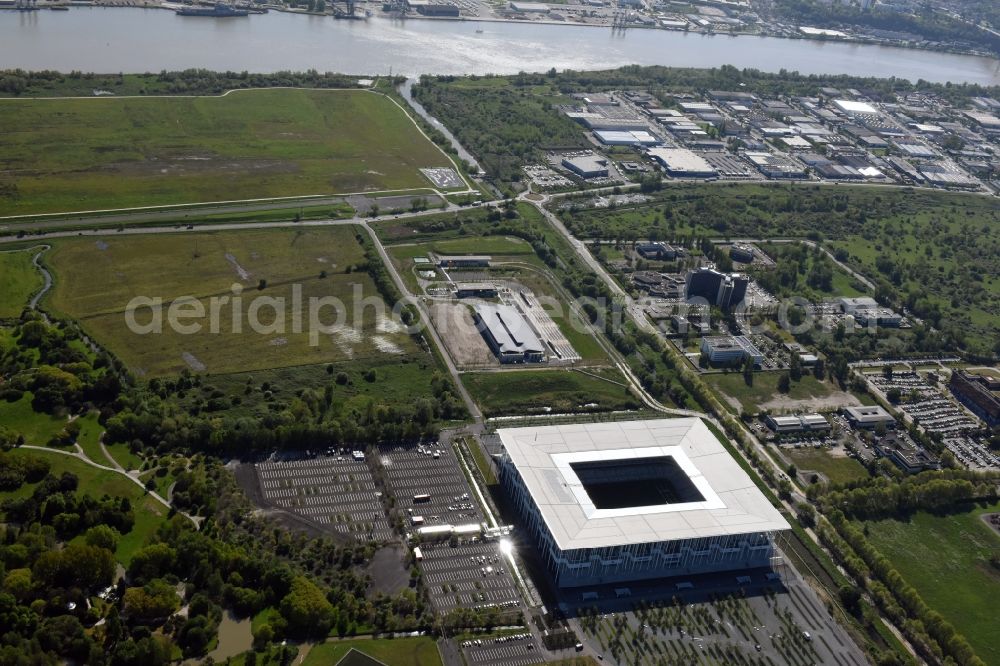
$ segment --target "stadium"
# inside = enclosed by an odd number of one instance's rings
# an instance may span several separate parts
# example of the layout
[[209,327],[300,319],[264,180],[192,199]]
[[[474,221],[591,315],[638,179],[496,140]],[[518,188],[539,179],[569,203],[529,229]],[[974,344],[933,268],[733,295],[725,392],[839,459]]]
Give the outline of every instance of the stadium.
[[540,558],[558,587],[574,587],[763,567],[772,563],[774,532],[790,529],[788,523],[754,484],[700,418],[685,418],[500,429],[497,433],[502,445],[499,468],[502,484],[523,521],[523,528],[539,548]]

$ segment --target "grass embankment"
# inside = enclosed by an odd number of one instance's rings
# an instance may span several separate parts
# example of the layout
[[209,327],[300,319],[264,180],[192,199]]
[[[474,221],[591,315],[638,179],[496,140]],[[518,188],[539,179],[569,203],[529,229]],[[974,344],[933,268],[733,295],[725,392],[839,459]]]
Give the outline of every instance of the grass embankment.
[[[13,450],[11,455],[33,455],[46,458],[51,464],[50,473],[57,477],[68,471],[78,477],[78,492],[89,494],[98,498],[105,495],[125,497],[131,501],[135,516],[135,525],[129,533],[122,535],[115,555],[123,565],[127,565],[136,551],[146,544],[147,540],[159,527],[166,518],[168,510],[164,506],[148,496],[140,487],[119,473],[96,468],[76,458],[53,451],[31,451]],[[31,495],[37,484],[25,484],[15,491],[0,493],[0,502],[9,497],[26,497]]]
[[468,373],[463,375],[463,382],[486,416],[550,413],[590,412],[638,409],[643,405],[624,385],[624,379],[616,370],[596,369],[592,371],[597,377],[577,371],[558,369],[533,369],[501,372]]
[[783,450],[782,452],[797,468],[800,476],[808,476],[808,472],[816,472],[822,474],[832,483],[841,484],[870,477],[868,472],[855,458],[834,456],[823,449],[803,448]]
[[10,319],[18,317],[30,299],[43,286],[43,279],[37,268],[32,264],[32,258],[37,251],[36,249],[30,249],[11,252],[0,252],[0,311],[0,319]]
[[[365,263],[364,251],[356,239],[357,226],[323,228],[262,230],[154,236],[133,236],[100,240],[74,238],[55,242],[49,259],[57,277],[50,303],[54,310],[74,318],[101,344],[116,354],[136,373],[150,377],[174,374],[185,368],[216,374],[330,362],[398,359],[419,350],[411,338],[370,306],[357,314],[354,305],[360,297],[379,297],[369,273],[356,269]],[[141,334],[130,329],[125,316],[127,305],[134,297],[161,298],[162,333]],[[182,320],[183,325],[200,324],[200,330],[189,334],[169,323],[169,306],[177,297],[192,296],[200,303],[204,316]],[[310,343],[309,304],[311,298],[335,297],[344,305],[342,310],[326,306],[318,317],[324,326],[341,325],[337,332],[318,334],[315,345]],[[155,305],[138,308],[135,320],[144,325],[153,321]],[[218,298],[218,333],[211,332],[212,297]],[[301,330],[296,331],[296,292],[301,293]],[[244,291],[234,300],[234,285]]]
[[[422,135],[401,109],[383,95],[357,90],[266,90],[234,92],[222,97],[123,99],[111,98],[12,100],[0,101],[0,126],[19,128],[0,137],[0,153],[6,174],[0,178],[0,215],[16,215],[383,190],[426,188],[432,184],[417,170],[422,167],[450,167],[444,154]],[[29,116],[32,123],[19,122]]]
[[996,630],[996,600],[1000,592],[1000,571],[989,563],[990,556],[1000,552],[1000,538],[981,518],[982,514],[1000,512],[1000,503],[989,506],[971,506],[962,511],[941,515],[919,512],[906,521],[884,520],[869,522],[867,535],[875,547],[887,556],[906,581],[914,587],[927,604],[938,612],[966,637],[978,655],[988,664],[1000,663],[1000,634]]
[[359,651],[392,666],[441,666],[442,660],[435,641],[429,637],[410,638],[344,640],[318,644],[311,648],[302,663],[303,666],[325,666],[329,664],[335,664],[352,649]]

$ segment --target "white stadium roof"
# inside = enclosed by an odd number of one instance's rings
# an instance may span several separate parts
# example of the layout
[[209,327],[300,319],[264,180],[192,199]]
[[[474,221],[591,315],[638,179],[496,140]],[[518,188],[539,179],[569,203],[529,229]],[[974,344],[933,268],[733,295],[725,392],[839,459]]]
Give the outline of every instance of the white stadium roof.
[[[760,491],[700,418],[666,419],[499,429],[498,433],[512,464],[516,467],[558,547],[563,550],[592,548],[783,530],[790,528],[787,522]],[[700,501],[598,509],[571,465],[664,456],[671,457],[701,495]]]

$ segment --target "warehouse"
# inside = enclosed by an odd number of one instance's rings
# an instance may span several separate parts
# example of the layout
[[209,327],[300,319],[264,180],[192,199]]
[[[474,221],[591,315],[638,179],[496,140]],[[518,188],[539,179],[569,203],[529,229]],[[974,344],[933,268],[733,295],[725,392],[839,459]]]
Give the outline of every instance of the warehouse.
[[653,148],[648,151],[649,156],[664,167],[667,173],[674,177],[692,177],[705,178],[717,176],[717,172],[707,161],[690,150],[674,148]]
[[497,431],[503,448],[500,465],[500,480],[532,541],[537,545],[541,562],[557,587],[577,587],[769,566],[774,550],[773,533],[788,529],[788,524],[698,417],[624,422],[579,424],[502,429]]
[[593,132],[594,136],[602,143],[606,145],[641,145],[648,146],[660,144],[660,140],[648,132],[644,131],[610,131],[598,130]]
[[541,362],[545,360],[545,348],[520,312],[512,306],[483,303],[474,306],[474,319],[479,330],[501,363]]
[[609,177],[608,160],[601,156],[591,153],[584,155],[577,155],[564,157],[561,162],[563,166],[584,179],[605,177]]

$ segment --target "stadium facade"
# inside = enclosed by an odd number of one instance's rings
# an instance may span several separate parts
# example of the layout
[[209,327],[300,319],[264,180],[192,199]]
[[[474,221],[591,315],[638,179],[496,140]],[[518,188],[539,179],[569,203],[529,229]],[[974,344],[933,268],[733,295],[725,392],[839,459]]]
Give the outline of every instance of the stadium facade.
[[773,534],[790,526],[699,418],[685,418],[502,429],[497,432],[503,447],[499,465],[501,482],[523,521],[522,529],[537,545],[542,561],[558,587],[574,587],[745,569],[768,566],[774,553]]

